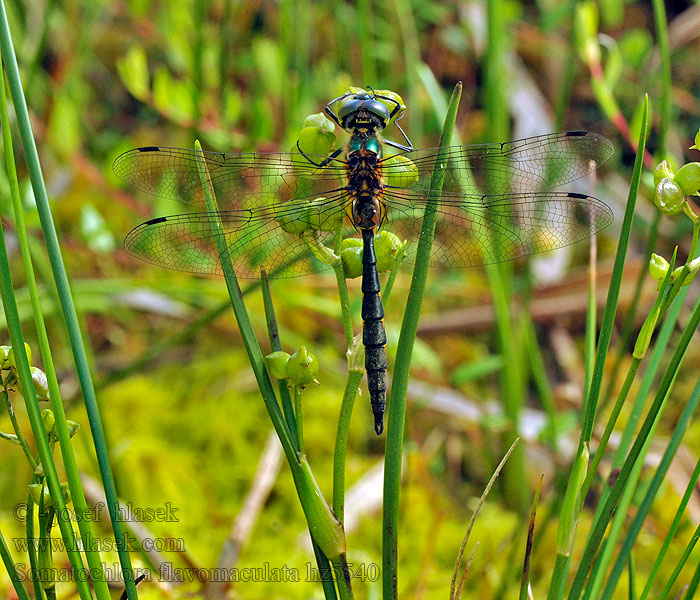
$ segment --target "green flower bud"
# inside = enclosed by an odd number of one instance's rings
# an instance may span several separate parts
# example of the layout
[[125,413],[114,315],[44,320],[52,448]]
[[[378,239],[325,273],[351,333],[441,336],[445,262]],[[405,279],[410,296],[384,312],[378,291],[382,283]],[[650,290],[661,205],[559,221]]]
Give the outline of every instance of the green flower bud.
[[59,485],[61,486],[61,491],[64,502],[66,505],[71,503],[72,502],[72,498],[68,482],[63,482]]
[[335,124],[322,113],[317,113],[309,116],[305,119],[303,129],[300,131],[298,139],[298,146],[305,154],[324,155],[328,155],[336,142],[335,128]]
[[345,215],[344,211],[335,202],[333,206],[329,206],[329,201],[324,197],[317,197],[309,203],[308,222],[312,230],[327,232],[334,232],[339,230],[342,226]]
[[[14,351],[11,347],[8,353],[8,360],[10,367],[14,367],[16,370],[16,365]],[[31,366],[32,358],[32,353],[29,344],[25,342],[24,344],[28,362]]]
[[657,186],[655,195],[654,202],[664,215],[676,215],[682,208],[686,201],[685,196],[679,185],[669,178],[664,177]]
[[74,436],[80,429],[80,424],[72,420],[67,420],[66,422],[69,433],[70,438],[74,437]]
[[656,280],[659,285],[663,282],[670,266],[667,260],[663,257],[654,253],[652,253],[649,263],[649,271],[651,276]]
[[377,267],[378,271],[382,272],[391,270],[394,266],[398,255],[403,245],[398,236],[391,232],[387,231],[379,231],[375,237],[375,251],[377,259]]
[[683,165],[677,173],[674,179],[685,195],[696,195],[700,189],[700,162],[692,162]]
[[[406,109],[403,99],[400,95],[390,90],[375,90],[375,94],[387,97],[397,102],[400,107],[396,114],[392,117],[387,125],[396,121],[403,113]],[[378,98],[379,101],[386,105],[390,113],[396,108],[395,104],[383,98]]]
[[[688,271],[686,274],[684,279],[681,285],[686,286],[690,284],[693,280],[695,276],[696,271]],[[677,281],[682,274],[681,271],[685,268],[682,266],[675,268],[671,276],[672,281]]]
[[344,271],[346,278],[356,278],[362,275],[363,269],[362,261],[363,257],[363,249],[360,242],[360,246],[351,246],[341,249],[341,253],[340,253]]
[[275,351],[265,357],[265,362],[271,375],[277,379],[285,379],[289,378],[288,367],[288,363],[290,356],[287,352],[281,351]]
[[47,434],[49,434],[53,431],[55,424],[55,417],[53,413],[50,409],[45,409],[41,411],[44,428]]
[[299,385],[303,386],[314,382],[319,370],[319,363],[315,356],[307,351],[306,347],[302,346],[298,351],[291,355],[287,363],[287,370],[289,374],[290,383],[293,385]]
[[342,239],[340,247],[341,252],[346,249],[357,248],[362,248],[363,243],[361,239],[356,237],[350,237]]
[[284,204],[284,211],[280,213],[276,220],[284,231],[291,234],[299,234],[312,229],[309,220],[309,211],[310,203],[305,200],[292,200]]
[[397,187],[409,187],[418,181],[419,176],[417,167],[414,162],[405,156],[401,155],[396,155],[387,158],[383,163],[383,173],[387,185]]
[[51,506],[51,497],[47,486],[38,483],[28,485],[29,492],[35,504],[39,507],[43,494],[43,504],[45,508]]
[[49,401],[49,394],[47,378],[46,374],[40,369],[34,366],[30,367],[35,392],[39,401]]
[[654,184],[656,188],[663,178],[674,179],[674,172],[672,167],[669,161],[663,160],[655,167],[654,172]]

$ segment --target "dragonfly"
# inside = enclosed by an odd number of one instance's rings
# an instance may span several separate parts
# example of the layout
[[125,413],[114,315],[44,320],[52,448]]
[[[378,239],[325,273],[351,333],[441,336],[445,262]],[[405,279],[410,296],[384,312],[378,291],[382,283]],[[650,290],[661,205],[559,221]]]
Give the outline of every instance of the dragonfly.
[[[435,218],[435,235],[428,261],[432,267],[463,267],[494,263],[569,245],[592,236],[612,223],[613,213],[606,203],[589,195],[555,189],[591,173],[613,155],[613,144],[600,134],[584,131],[565,131],[505,142],[415,149],[398,122],[405,108],[394,93],[354,88],[325,105],[325,113],[351,137],[344,146],[327,155],[306,154],[297,141],[297,153],[224,153],[159,146],[135,148],[117,157],[113,168],[116,175],[138,190],[206,210],[150,219],[133,229],[125,239],[125,249],[140,259],[169,269],[202,274],[223,274],[218,236],[225,235],[225,251],[239,278],[258,278],[262,267],[274,277],[293,277],[332,268],[319,257],[318,248],[337,248],[340,238],[361,238],[362,256],[362,315],[367,381],[376,434],[382,434],[387,382],[386,333],[374,241],[379,230],[389,230],[406,241],[403,261],[414,263],[422,220],[427,211]],[[199,174],[206,165],[219,210],[208,211]],[[383,138],[382,132],[392,124],[403,134],[403,143]],[[445,172],[441,190],[431,190],[431,181],[436,165]],[[221,225],[216,233],[212,228],[212,217]]]

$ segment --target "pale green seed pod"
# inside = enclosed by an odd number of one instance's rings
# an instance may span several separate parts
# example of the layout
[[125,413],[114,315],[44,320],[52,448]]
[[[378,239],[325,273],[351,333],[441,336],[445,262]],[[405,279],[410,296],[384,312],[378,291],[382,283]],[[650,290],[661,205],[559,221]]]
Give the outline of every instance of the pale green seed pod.
[[39,401],[46,401],[50,400],[47,378],[46,374],[40,369],[32,366],[30,369],[35,392]]
[[[320,155],[324,156],[329,154],[336,141],[335,128],[335,124],[322,113],[318,113],[307,116],[305,120],[303,129],[300,131],[298,139],[299,148],[306,154]],[[298,147],[293,150],[298,152]]]
[[660,209],[663,214],[671,216],[676,214],[681,211],[686,201],[685,195],[677,183],[669,178],[664,177],[657,186],[654,201],[655,205]]
[[391,232],[387,231],[379,231],[375,237],[375,252],[377,260],[377,268],[379,272],[389,271],[394,267],[398,254],[403,245],[398,236]]
[[663,257],[652,252],[649,263],[649,273],[659,285],[663,282],[670,266],[667,260]]
[[72,497],[68,483],[69,482],[63,482],[59,485],[61,486],[61,491],[64,502],[67,505],[71,503],[72,501]]
[[[10,367],[14,367],[16,370],[16,365],[14,351],[11,347],[8,353],[8,360]],[[31,348],[28,343],[25,342],[24,344],[28,362],[31,366],[32,358],[32,353]]]
[[314,355],[308,352],[304,345],[299,350],[290,356],[287,365],[287,369],[289,376],[289,381],[292,386],[299,385],[303,386],[311,384],[315,381],[315,377],[319,371],[319,365],[318,361]]
[[265,362],[271,375],[277,379],[285,379],[289,378],[288,368],[287,367],[290,356],[287,352],[281,351],[275,351],[265,357]]
[[676,174],[674,179],[675,183],[679,186],[685,195],[696,195],[700,189],[700,162],[691,162],[682,166]]
[[[696,271],[689,271],[685,276],[683,281],[681,285],[686,286],[690,284],[695,278]],[[682,275],[683,266],[675,268],[671,276],[672,281],[676,281]]]
[[357,238],[347,238],[342,240],[340,253],[344,271],[346,278],[356,278],[362,275],[363,269],[362,261],[363,255],[362,241]]
[[44,428],[47,434],[49,434],[53,431],[55,424],[55,417],[53,412],[49,409],[45,409],[41,411]]
[[301,234],[311,229],[309,213],[310,203],[305,200],[293,200],[285,203],[285,210],[280,213],[275,219],[284,231],[291,234]]
[[668,160],[663,160],[655,167],[654,172],[654,184],[656,188],[663,178],[674,179],[674,172],[672,166]]
[[414,162],[404,155],[396,155],[387,158],[384,162],[383,175],[387,185],[395,187],[409,187],[418,181],[419,177],[418,169]]
[[39,483],[35,483],[28,486],[29,492],[35,504],[38,506],[40,505],[43,496],[43,503],[45,508],[51,506],[51,497],[47,486]]
[[68,429],[69,433],[69,437],[72,438],[79,431],[81,426],[78,422],[68,419],[66,422]]

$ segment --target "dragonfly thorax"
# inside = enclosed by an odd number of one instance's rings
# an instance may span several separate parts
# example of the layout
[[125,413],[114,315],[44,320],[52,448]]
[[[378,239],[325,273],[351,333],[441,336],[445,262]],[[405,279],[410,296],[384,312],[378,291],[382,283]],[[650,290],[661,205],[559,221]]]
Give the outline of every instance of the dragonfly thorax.
[[384,187],[380,171],[380,159],[377,153],[365,147],[350,152],[347,158],[347,188],[353,199],[353,208],[352,213],[354,225],[361,229],[373,229],[379,226],[381,221],[381,205],[380,200]]

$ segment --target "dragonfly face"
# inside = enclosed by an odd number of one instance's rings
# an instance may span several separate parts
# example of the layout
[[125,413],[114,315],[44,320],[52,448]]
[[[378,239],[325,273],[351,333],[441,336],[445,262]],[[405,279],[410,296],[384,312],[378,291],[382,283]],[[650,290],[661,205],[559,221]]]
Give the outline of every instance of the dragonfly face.
[[372,95],[366,94],[356,94],[342,104],[338,112],[338,117],[344,130],[348,132],[353,132],[356,128],[371,125],[373,129],[380,130],[385,128],[390,118],[390,112],[386,105]]
[[[330,268],[314,249],[324,246],[338,252],[342,237],[361,237],[363,249],[363,316],[368,378],[377,432],[381,431],[386,366],[384,326],[373,242],[376,228],[386,228],[408,242],[404,258],[412,263],[425,210],[432,211],[436,221],[435,239],[428,262],[433,266],[462,267],[497,262],[569,245],[595,234],[612,222],[612,212],[604,202],[584,194],[556,190],[560,186],[593,172],[613,154],[612,143],[598,134],[582,131],[555,133],[502,143],[417,149],[385,140],[384,149],[376,133],[399,118],[400,104],[379,94],[346,94],[328,103],[326,113],[352,134],[345,155],[318,156],[301,153],[221,153],[155,146],[132,150],[118,157],[113,167],[116,175],[143,192],[206,209],[197,166],[206,163],[220,210],[217,215],[228,244],[226,250],[239,278],[257,278],[262,267],[273,277],[297,276]],[[174,270],[222,274],[210,215],[198,211],[184,214],[155,218],[136,227],[125,239],[126,250],[143,260]],[[429,191],[437,156],[445,167],[445,185],[439,193]],[[331,108],[341,101],[337,116]]]

